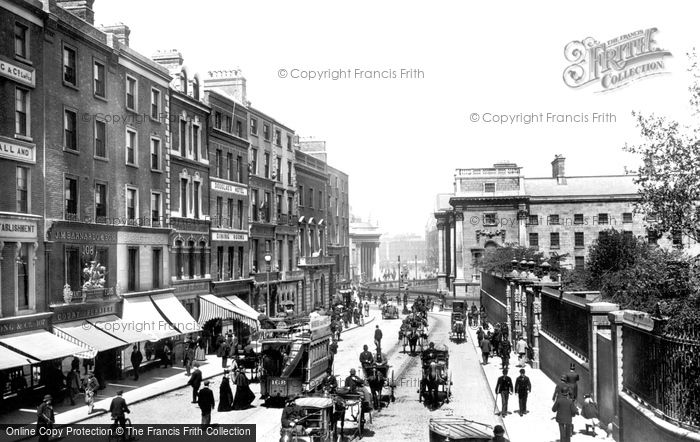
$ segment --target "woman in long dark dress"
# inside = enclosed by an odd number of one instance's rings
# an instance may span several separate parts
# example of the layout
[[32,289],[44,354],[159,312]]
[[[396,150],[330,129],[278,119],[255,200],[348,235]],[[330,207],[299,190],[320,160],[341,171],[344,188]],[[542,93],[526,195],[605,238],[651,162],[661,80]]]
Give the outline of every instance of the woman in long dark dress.
[[255,396],[249,386],[249,381],[243,371],[236,370],[235,377],[236,392],[233,401],[233,410],[243,410],[249,408],[255,397]]
[[229,371],[225,369],[223,378],[220,387],[219,404],[216,411],[222,412],[231,411],[233,404],[233,395],[230,384],[229,379]]

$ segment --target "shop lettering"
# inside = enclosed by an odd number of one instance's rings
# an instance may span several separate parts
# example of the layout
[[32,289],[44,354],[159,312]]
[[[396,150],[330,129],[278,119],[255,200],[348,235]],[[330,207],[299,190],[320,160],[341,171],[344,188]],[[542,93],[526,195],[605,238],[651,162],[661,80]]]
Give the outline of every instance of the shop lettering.
[[34,72],[9,63],[4,61],[0,61],[0,75],[4,76],[11,79],[28,85],[33,87],[35,84],[34,76]]
[[14,232],[31,233],[35,233],[35,226],[30,224],[15,224],[5,223],[0,225],[0,231],[5,232]]
[[111,314],[115,313],[115,306],[113,305],[100,307],[83,310],[76,310],[68,312],[58,313],[55,314],[56,318],[56,321],[67,321],[84,318],[100,316],[107,314]]
[[56,231],[53,235],[55,240],[76,240],[83,241],[106,242],[116,242],[116,234],[110,233],[79,232],[69,231]]
[[0,334],[6,334],[29,330],[44,328],[47,326],[47,319],[40,319],[38,320],[27,321],[19,322],[15,322],[3,324],[0,324]]
[[35,150],[34,147],[25,146],[2,140],[0,140],[0,157],[3,157],[19,161],[33,163],[35,160],[34,154]]
[[229,184],[212,181],[212,189],[215,190],[231,193],[242,195],[247,195],[247,189],[237,186]]

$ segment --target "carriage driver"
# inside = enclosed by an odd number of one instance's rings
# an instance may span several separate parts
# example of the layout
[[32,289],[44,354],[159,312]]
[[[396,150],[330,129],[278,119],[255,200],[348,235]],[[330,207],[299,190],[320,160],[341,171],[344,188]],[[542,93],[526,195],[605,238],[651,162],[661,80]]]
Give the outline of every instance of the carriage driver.
[[429,345],[428,349],[424,350],[424,358],[427,362],[428,361],[436,359],[437,355],[434,342],[430,342]]
[[297,406],[296,402],[293,400],[288,402],[285,406],[282,414],[281,421],[282,427],[293,427],[296,423],[301,417],[301,408]]
[[319,385],[318,389],[322,391],[327,391],[332,394],[335,394],[338,386],[336,377],[332,373],[332,368],[328,367],[326,376]]
[[349,388],[350,392],[355,393],[358,387],[364,386],[364,381],[356,375],[356,370],[351,368],[350,374],[345,380],[345,388]]
[[374,362],[374,358],[372,354],[368,349],[368,346],[364,344],[363,349],[364,351],[360,354],[359,359],[361,364],[363,368],[371,367]]

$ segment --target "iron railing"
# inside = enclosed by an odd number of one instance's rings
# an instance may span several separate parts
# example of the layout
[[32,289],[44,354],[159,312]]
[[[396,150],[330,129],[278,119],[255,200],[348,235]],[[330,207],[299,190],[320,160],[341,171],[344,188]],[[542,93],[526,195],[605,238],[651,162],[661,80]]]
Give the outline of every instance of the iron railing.
[[561,344],[578,353],[585,359],[589,359],[588,334],[588,315],[585,304],[576,304],[559,299],[543,293],[541,297],[542,307],[541,326],[542,330],[557,339]]
[[622,331],[623,341],[623,389],[642,402],[661,413],[665,419],[684,427],[689,427],[695,431],[700,430],[700,402],[697,397],[700,392],[700,340],[662,335],[645,331],[623,323]]

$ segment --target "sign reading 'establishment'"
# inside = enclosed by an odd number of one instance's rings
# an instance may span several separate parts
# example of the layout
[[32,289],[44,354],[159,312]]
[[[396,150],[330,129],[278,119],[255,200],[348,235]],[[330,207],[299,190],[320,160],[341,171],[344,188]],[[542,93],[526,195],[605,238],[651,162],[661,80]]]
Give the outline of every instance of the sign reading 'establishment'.
[[0,218],[0,238],[25,239],[35,239],[37,236],[37,227],[36,222],[17,219],[6,219]]

